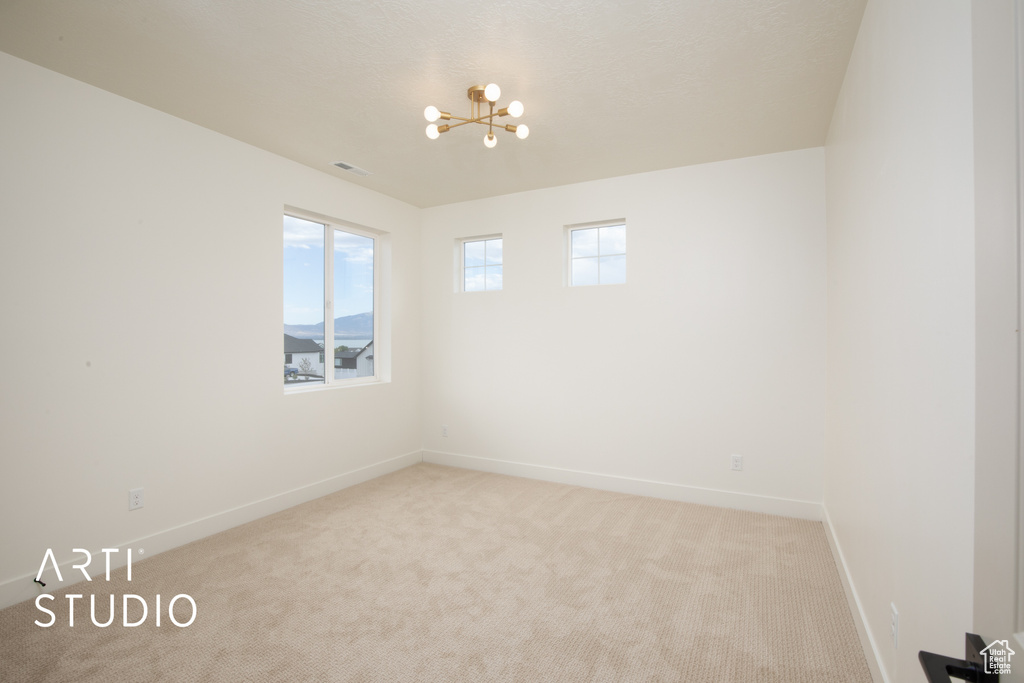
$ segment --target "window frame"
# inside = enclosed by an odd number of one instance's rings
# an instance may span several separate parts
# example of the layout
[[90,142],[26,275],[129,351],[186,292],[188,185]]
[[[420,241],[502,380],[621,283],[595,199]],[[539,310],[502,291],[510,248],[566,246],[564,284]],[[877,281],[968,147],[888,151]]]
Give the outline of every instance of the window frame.
[[[498,233],[486,235],[460,238],[455,239],[456,278],[455,290],[462,293],[473,294],[492,292],[499,292],[504,290],[504,241],[503,234]],[[502,287],[494,289],[486,289],[486,270],[485,273],[485,288],[480,290],[466,290],[465,285],[466,278],[465,249],[465,244],[475,242],[483,242],[502,239],[502,260],[500,265],[502,269]]]
[[[284,384],[284,393],[287,395],[390,382],[390,327],[387,323],[385,308],[390,302],[389,290],[390,274],[390,234],[376,229],[285,205],[282,216],[316,223],[324,226],[324,345],[321,352],[324,358],[324,382],[293,385]],[[373,318],[372,341],[375,349],[374,372],[373,376],[335,379],[333,359],[329,364],[326,359],[333,356],[333,349],[337,345],[334,336],[334,230],[344,232],[373,240]]]
[[[625,285],[628,279],[622,282],[608,283],[600,283],[600,273],[596,284],[573,284],[573,265],[574,259],[572,253],[572,237],[574,232],[578,231],[621,226],[626,231],[628,243],[628,226],[625,218],[619,218],[600,221],[568,225],[564,226],[565,240],[565,275],[564,279],[566,286],[571,288],[580,287]],[[628,245],[621,254],[603,254],[599,252],[597,257],[581,257],[585,258],[595,258],[600,259],[601,256],[614,256],[621,255],[628,259]],[[597,266],[600,267],[600,261]]]

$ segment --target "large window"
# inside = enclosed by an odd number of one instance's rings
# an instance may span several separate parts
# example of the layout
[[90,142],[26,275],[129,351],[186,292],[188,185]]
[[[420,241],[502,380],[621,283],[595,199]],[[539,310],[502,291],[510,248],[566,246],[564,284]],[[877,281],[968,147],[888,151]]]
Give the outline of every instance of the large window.
[[469,292],[499,290],[503,289],[503,241],[501,236],[482,238],[463,239],[461,252],[463,291]]
[[570,227],[566,229],[569,243],[569,286],[580,286],[606,284],[620,284],[626,282],[626,227],[624,223],[616,223],[607,225]]
[[284,386],[290,388],[337,384],[378,377],[374,361],[376,293],[376,275],[378,259],[377,237],[358,229],[292,215],[284,215],[284,243]]

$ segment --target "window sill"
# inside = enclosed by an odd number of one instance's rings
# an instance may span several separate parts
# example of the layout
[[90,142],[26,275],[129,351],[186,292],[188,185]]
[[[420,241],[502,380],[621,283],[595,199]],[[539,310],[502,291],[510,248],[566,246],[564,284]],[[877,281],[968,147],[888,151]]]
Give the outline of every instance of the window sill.
[[344,381],[339,381],[329,384],[318,384],[303,386],[284,386],[284,395],[291,395],[318,392],[389,383],[389,380],[385,380],[375,377],[368,377],[366,378],[356,379]]

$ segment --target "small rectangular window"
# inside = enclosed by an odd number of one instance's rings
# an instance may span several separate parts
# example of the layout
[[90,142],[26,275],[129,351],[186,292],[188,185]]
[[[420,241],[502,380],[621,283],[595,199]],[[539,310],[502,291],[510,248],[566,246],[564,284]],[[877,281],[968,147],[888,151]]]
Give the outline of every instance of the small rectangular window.
[[462,273],[463,291],[467,292],[501,290],[503,286],[503,239],[499,236],[486,238],[476,238],[464,240],[462,244]]
[[620,284],[626,282],[626,227],[624,223],[618,223],[609,225],[572,227],[567,229],[569,262],[569,286],[583,286],[605,284]]

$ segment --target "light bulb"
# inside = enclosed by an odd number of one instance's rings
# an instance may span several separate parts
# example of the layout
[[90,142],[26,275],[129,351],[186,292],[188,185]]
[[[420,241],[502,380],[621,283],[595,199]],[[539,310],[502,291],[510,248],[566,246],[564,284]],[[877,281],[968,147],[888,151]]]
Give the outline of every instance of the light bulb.
[[426,107],[424,111],[424,116],[427,121],[432,123],[436,121],[440,116],[440,112],[435,106],[431,105]]
[[426,133],[427,137],[433,140],[438,138],[440,134],[438,130],[438,126],[434,123],[430,123],[426,128]]
[[489,148],[495,148],[497,140],[493,133],[489,132],[484,139],[484,144]]
[[529,129],[527,125],[521,124],[516,127],[516,136],[520,139],[526,139],[529,134]]
[[512,102],[508,105],[507,110],[510,116],[517,118],[523,115],[524,111],[524,105],[519,101],[517,100]]
[[501,92],[499,86],[493,83],[491,83],[485,87],[484,93],[485,97],[488,101],[492,103],[497,101],[500,97]]

